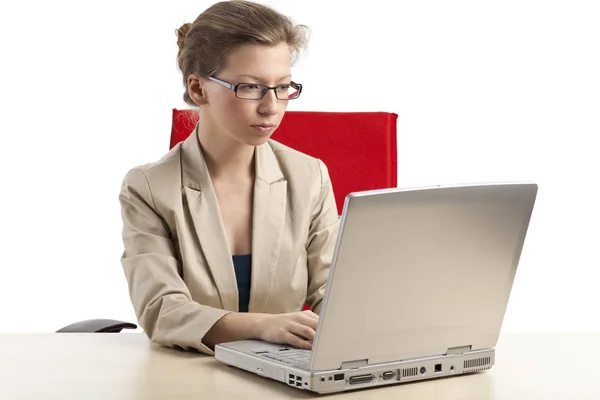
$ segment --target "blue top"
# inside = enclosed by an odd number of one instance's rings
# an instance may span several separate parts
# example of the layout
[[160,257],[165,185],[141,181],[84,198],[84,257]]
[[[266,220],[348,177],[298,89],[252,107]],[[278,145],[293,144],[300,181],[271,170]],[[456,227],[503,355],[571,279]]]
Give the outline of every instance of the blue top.
[[248,312],[251,280],[251,271],[252,257],[250,253],[245,255],[233,255],[233,261],[237,283],[239,296],[239,312]]

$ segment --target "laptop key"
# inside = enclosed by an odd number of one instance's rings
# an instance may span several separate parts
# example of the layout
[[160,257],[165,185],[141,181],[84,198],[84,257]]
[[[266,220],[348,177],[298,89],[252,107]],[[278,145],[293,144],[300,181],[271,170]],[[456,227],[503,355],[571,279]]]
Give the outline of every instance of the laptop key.
[[288,364],[305,364],[309,363],[311,354],[310,350],[305,350],[285,348],[274,352],[265,353],[261,354],[262,356],[281,362]]
[[280,357],[284,362],[291,363],[308,363],[310,359],[310,352],[300,354],[300,353],[291,354],[287,355],[284,357]]

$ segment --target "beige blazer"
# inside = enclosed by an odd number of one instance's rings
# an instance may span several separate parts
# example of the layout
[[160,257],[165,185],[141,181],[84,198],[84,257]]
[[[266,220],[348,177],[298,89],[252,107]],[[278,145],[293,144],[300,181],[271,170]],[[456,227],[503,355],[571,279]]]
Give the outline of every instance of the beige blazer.
[[[133,168],[125,175],[119,196],[123,223],[124,250],[121,261],[128,284],[130,297],[140,325],[151,340],[166,346],[213,354],[201,341],[209,329],[226,313],[238,311],[238,292],[233,264],[216,197],[198,140],[197,126],[189,138],[175,146],[159,161]],[[256,148],[252,243],[252,268],[249,313],[283,313],[300,311],[306,301],[314,312],[319,313],[338,230],[339,219],[327,167],[320,161],[272,140]]]

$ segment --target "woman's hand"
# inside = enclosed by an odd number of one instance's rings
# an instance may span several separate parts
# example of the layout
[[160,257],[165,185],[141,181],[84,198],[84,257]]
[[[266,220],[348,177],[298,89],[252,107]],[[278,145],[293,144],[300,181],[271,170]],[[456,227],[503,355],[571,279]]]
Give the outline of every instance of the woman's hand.
[[312,342],[315,337],[319,316],[311,311],[306,309],[306,311],[282,314],[263,314],[263,318],[258,322],[256,331],[258,338],[267,342],[291,345],[303,349],[312,349]]

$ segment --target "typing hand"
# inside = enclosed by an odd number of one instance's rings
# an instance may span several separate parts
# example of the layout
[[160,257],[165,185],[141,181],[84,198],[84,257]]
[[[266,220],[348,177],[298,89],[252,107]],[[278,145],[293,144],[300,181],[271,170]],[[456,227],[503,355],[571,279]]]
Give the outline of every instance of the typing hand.
[[311,311],[307,310],[301,312],[281,314],[265,315],[258,327],[258,335],[260,339],[268,342],[280,344],[291,345],[303,349],[312,349],[312,343],[315,337],[319,316]]

